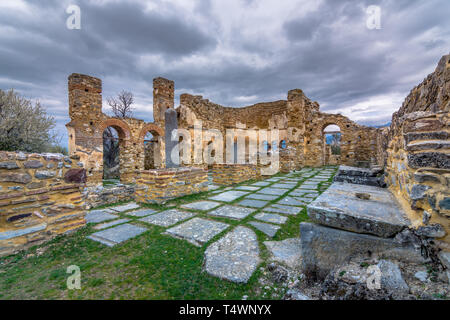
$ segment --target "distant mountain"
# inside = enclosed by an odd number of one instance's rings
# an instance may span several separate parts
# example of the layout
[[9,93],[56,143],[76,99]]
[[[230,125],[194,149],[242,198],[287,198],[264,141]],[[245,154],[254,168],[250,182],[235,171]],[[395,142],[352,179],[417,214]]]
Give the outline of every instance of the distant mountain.
[[374,125],[371,127],[380,128],[387,127],[391,125],[391,122],[389,122],[383,125]]

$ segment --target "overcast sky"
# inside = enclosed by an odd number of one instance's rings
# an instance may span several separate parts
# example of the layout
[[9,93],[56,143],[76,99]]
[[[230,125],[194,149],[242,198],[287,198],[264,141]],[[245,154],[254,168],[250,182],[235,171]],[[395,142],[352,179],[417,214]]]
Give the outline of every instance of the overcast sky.
[[[347,0],[218,0],[214,1],[174,0],[100,0],[94,1],[68,0],[0,0],[0,88],[4,90],[14,88],[28,98],[40,101],[57,120],[57,130],[61,133],[63,146],[67,138],[64,125],[68,122],[67,76],[75,72],[100,77],[103,81],[104,111],[108,113],[105,100],[123,89],[134,92],[136,100],[136,117],[152,122],[152,79],[160,75],[175,81],[177,107],[180,93],[200,94],[214,102],[228,106],[239,107],[259,102],[286,99],[288,89],[301,88],[309,98],[319,102],[322,111],[341,113],[362,124],[373,125],[385,124],[399,107],[410,90],[434,70],[441,56],[450,52],[450,0],[416,0]],[[67,7],[73,3],[81,8],[81,30],[73,30],[66,28]],[[376,4],[381,10],[381,29],[371,29],[367,27],[368,14],[366,8]]]

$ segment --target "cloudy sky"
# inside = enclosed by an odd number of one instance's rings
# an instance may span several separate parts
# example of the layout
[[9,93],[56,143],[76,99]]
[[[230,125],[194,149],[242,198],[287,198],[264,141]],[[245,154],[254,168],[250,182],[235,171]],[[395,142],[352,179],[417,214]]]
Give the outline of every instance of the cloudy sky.
[[[322,111],[341,113],[362,124],[373,125],[386,124],[412,88],[433,71],[440,57],[450,52],[450,1],[446,0],[253,0],[95,0],[0,0],[0,89],[14,88],[28,98],[40,101],[55,118],[65,146],[67,137],[64,125],[68,120],[67,76],[75,72],[100,77],[103,81],[104,112],[108,112],[105,100],[123,89],[134,92],[136,100],[135,116],[152,122],[152,78],[162,76],[175,81],[177,106],[180,93],[200,94],[219,104],[236,107],[248,105],[259,102],[286,99],[287,90],[300,87],[308,97],[320,103]],[[74,30],[66,28],[66,21],[70,15],[65,10],[71,5],[78,5],[81,10],[81,29]],[[381,8],[381,29],[368,28],[367,21],[372,21],[366,10],[371,4]]]

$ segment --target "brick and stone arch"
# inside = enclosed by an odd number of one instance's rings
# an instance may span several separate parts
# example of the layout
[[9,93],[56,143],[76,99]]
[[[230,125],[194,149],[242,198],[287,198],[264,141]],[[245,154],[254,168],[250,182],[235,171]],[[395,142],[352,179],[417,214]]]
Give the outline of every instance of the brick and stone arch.
[[[157,125],[153,123],[146,123],[140,132],[138,139],[139,149],[143,148],[141,153],[140,153],[138,161],[139,161],[141,169],[145,170],[163,168],[164,166],[164,140],[165,134],[163,129]],[[153,136],[152,141],[146,141],[145,139],[148,133],[149,133]]]

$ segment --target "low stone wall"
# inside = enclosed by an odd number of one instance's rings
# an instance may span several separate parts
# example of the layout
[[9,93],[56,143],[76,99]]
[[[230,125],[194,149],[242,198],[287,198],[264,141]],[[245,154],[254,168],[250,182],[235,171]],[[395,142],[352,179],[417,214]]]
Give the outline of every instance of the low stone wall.
[[220,185],[232,185],[246,181],[252,179],[260,179],[261,175],[260,170],[256,165],[248,164],[214,164],[211,168],[212,175],[213,179],[213,183]]
[[79,189],[84,186],[86,179],[86,173],[79,163],[70,158],[57,154],[28,154],[20,152],[8,152],[0,151],[0,256],[10,254],[33,245],[46,241],[57,235],[76,229],[85,225],[85,202]]
[[141,171],[140,176],[137,180],[135,196],[135,201],[143,203],[163,203],[171,199],[182,196],[203,192],[208,190],[208,181],[207,170],[201,168],[187,167],[180,167],[180,168],[145,170]]
[[136,187],[134,184],[128,184],[126,185],[100,186],[94,187],[86,187],[83,191],[83,195],[85,199],[88,208],[94,208],[103,205],[117,203],[117,202],[134,200]]

